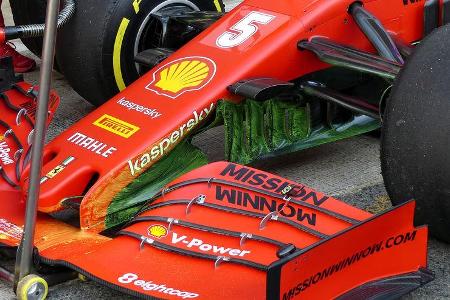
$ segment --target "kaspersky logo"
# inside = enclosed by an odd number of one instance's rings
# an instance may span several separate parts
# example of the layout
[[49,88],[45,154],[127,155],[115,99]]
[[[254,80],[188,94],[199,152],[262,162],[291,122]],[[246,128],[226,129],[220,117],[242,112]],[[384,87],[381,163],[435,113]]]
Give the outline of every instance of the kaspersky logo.
[[145,88],[159,95],[165,96],[174,99],[186,92],[199,90],[206,86],[212,79],[215,75],[216,71],[216,63],[207,57],[193,56],[178,59],[168,63],[156,70],[153,74],[153,81]]

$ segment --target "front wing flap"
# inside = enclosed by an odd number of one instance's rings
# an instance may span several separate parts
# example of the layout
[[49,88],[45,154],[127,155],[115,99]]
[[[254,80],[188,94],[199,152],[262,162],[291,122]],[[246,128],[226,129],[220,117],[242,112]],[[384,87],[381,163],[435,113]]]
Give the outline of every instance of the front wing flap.
[[[257,299],[334,298],[374,289],[374,282],[389,278],[418,278],[406,274],[417,274],[426,268],[427,227],[417,228],[413,226],[414,203],[411,202],[380,215],[374,216],[302,185],[262,171],[230,163],[220,162],[201,167],[179,178],[146,204],[135,218],[112,237],[86,232],[45,216],[39,216],[35,245],[42,262],[49,265],[61,265],[74,269],[90,278],[117,290],[145,298],[186,299],[198,298]],[[398,285],[397,294],[405,293],[404,285]],[[11,219],[0,212],[0,219]]]

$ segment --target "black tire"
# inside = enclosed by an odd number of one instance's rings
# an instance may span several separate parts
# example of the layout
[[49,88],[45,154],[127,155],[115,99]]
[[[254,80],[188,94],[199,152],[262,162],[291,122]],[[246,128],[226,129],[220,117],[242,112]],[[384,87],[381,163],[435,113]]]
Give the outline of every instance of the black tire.
[[431,234],[444,241],[450,242],[450,122],[450,107],[450,26],[445,26],[436,30],[421,42],[406,64],[395,84],[385,110],[381,150],[382,172],[387,190],[394,205],[400,204],[412,199],[416,199],[416,224],[428,224]]
[[[36,24],[40,24],[44,23],[45,19],[46,0],[10,0],[11,7],[15,24],[17,25]],[[42,48],[42,38],[34,38],[28,39],[21,40],[27,47],[31,51],[36,55],[40,57]]]
[[[216,4],[223,10],[223,4],[217,0],[136,0],[132,1],[116,0],[84,0],[77,2],[76,14],[72,19],[62,30],[57,42],[57,62],[63,74],[74,89],[87,100],[95,105],[100,105],[137,79],[139,75],[134,61],[135,51],[135,43],[140,29],[151,12],[167,6],[184,5],[196,10],[217,10]],[[138,3],[138,7],[132,5]]]

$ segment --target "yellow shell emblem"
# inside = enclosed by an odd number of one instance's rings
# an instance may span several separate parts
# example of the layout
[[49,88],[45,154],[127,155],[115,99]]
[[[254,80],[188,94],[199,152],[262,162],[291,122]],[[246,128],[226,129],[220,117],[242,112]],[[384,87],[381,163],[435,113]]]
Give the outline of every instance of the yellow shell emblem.
[[157,94],[175,98],[184,93],[184,92],[198,90],[204,87],[214,77],[216,70],[215,63],[210,59],[203,57],[188,57],[173,61],[163,66],[153,73],[153,81],[146,88],[157,93]]
[[168,232],[167,228],[165,226],[161,225],[153,225],[148,228],[148,234],[159,239],[160,238],[167,236]]

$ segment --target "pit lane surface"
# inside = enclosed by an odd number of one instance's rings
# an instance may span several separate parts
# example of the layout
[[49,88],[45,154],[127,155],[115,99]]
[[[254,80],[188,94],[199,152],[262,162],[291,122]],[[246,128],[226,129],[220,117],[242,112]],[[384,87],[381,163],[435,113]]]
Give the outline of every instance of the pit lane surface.
[[[383,187],[379,159],[379,141],[377,137],[369,136],[362,136],[311,149],[256,163],[256,167],[305,184],[343,200],[351,204],[375,213],[390,207],[390,202]],[[405,297],[405,299],[450,299],[450,246],[430,238],[429,249],[429,268],[436,274],[436,279],[424,287]],[[49,141],[66,128],[94,109],[94,108],[73,91],[60,74],[54,73],[53,86],[61,96],[62,102],[48,133]],[[49,299],[132,299],[124,295],[99,285],[93,282],[83,282],[79,280],[75,280],[50,288]],[[207,132],[195,138],[195,144],[208,154],[210,160],[218,160],[223,159],[223,132],[220,127]],[[0,281],[0,299],[11,299],[15,296],[10,286],[4,282]],[[13,24],[8,3],[4,1],[3,6],[7,24]],[[33,83],[38,83],[39,69],[32,73],[26,74],[25,79]],[[231,0],[226,2],[228,10],[240,1]],[[23,45],[19,42],[17,46],[20,51],[29,54]],[[6,261],[7,265],[12,266],[13,261]]]

